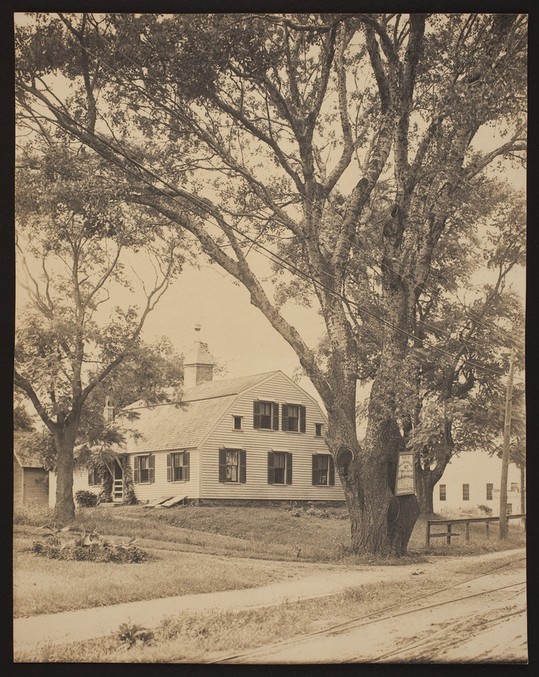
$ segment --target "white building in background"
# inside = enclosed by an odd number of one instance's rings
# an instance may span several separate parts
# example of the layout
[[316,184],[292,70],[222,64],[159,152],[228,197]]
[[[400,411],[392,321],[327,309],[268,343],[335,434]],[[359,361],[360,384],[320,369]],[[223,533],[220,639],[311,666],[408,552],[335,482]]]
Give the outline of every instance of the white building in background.
[[[447,466],[441,479],[435,487],[433,500],[435,513],[442,515],[454,517],[476,514],[480,516],[485,514],[485,508],[489,508],[494,516],[498,516],[500,511],[500,485],[502,461],[496,456],[490,456],[485,452],[466,452],[454,457]],[[512,463],[509,465],[508,478],[507,510],[509,514],[521,514],[521,476],[520,469]]]

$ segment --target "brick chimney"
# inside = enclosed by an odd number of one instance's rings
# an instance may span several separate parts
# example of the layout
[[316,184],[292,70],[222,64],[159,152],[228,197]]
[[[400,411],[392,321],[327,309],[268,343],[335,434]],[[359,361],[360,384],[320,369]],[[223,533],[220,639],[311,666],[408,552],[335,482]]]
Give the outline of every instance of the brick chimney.
[[184,390],[192,388],[202,383],[213,380],[214,359],[209,352],[207,344],[200,340],[201,324],[196,324],[194,328],[195,334],[195,339],[192,348],[186,355],[184,361]]

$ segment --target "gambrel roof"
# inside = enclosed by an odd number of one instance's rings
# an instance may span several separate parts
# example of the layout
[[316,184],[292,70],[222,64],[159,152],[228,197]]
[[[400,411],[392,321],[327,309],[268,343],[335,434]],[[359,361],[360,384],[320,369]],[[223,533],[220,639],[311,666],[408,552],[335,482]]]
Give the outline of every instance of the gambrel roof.
[[198,447],[224,414],[240,393],[258,384],[279,372],[275,371],[243,377],[207,382],[185,391],[181,404],[170,403],[153,406],[145,406],[138,402],[126,408],[126,412],[137,412],[137,419],[121,421],[127,432],[126,439],[127,452],[140,453]]

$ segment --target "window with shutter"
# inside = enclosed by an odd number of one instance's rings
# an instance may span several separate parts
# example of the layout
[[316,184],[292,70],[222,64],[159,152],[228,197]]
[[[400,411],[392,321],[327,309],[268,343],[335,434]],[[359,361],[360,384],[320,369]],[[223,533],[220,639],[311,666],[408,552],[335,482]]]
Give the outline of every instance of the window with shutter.
[[155,459],[154,455],[146,455],[136,456],[134,460],[134,483],[150,483],[154,482],[155,472]]
[[292,454],[287,452],[268,452],[268,484],[292,484]]
[[312,458],[312,467],[313,485],[324,486],[333,486],[335,482],[335,471],[333,459],[330,454],[315,454]]
[[182,481],[189,481],[189,452],[177,452],[168,455],[167,460],[167,477],[169,481],[177,482]]
[[284,431],[299,432],[306,432],[306,409],[304,405],[288,404],[282,404],[282,428]]
[[246,454],[245,450],[223,448],[219,450],[219,481],[226,483],[246,483]]
[[[276,403],[264,401],[255,401],[253,404],[253,427],[259,429],[265,429],[267,430],[278,429],[278,406]],[[275,407],[277,407],[277,415],[275,412]]]
[[88,473],[88,485],[92,486],[96,486],[101,485],[101,477],[100,473],[97,469],[93,468]]

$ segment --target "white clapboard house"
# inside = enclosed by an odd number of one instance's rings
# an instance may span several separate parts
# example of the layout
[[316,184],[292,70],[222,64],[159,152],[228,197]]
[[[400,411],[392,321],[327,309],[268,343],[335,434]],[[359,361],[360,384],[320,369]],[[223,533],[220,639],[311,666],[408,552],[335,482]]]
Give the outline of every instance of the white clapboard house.
[[[205,343],[197,340],[192,352],[186,356],[184,367],[184,394],[180,404],[165,404],[149,407],[137,402],[128,408],[139,417],[123,425],[130,430],[124,451],[128,454],[136,498],[143,502],[153,502],[165,497],[185,498],[193,502],[233,501],[344,501],[344,495],[324,438],[327,420],[316,400],[280,371],[275,371],[232,379],[213,380],[214,361]],[[75,474],[73,490],[86,489],[99,493],[100,478],[80,468]],[[120,466],[116,463],[113,500],[123,500],[123,478]],[[51,486],[51,501],[54,502],[54,486]]]

